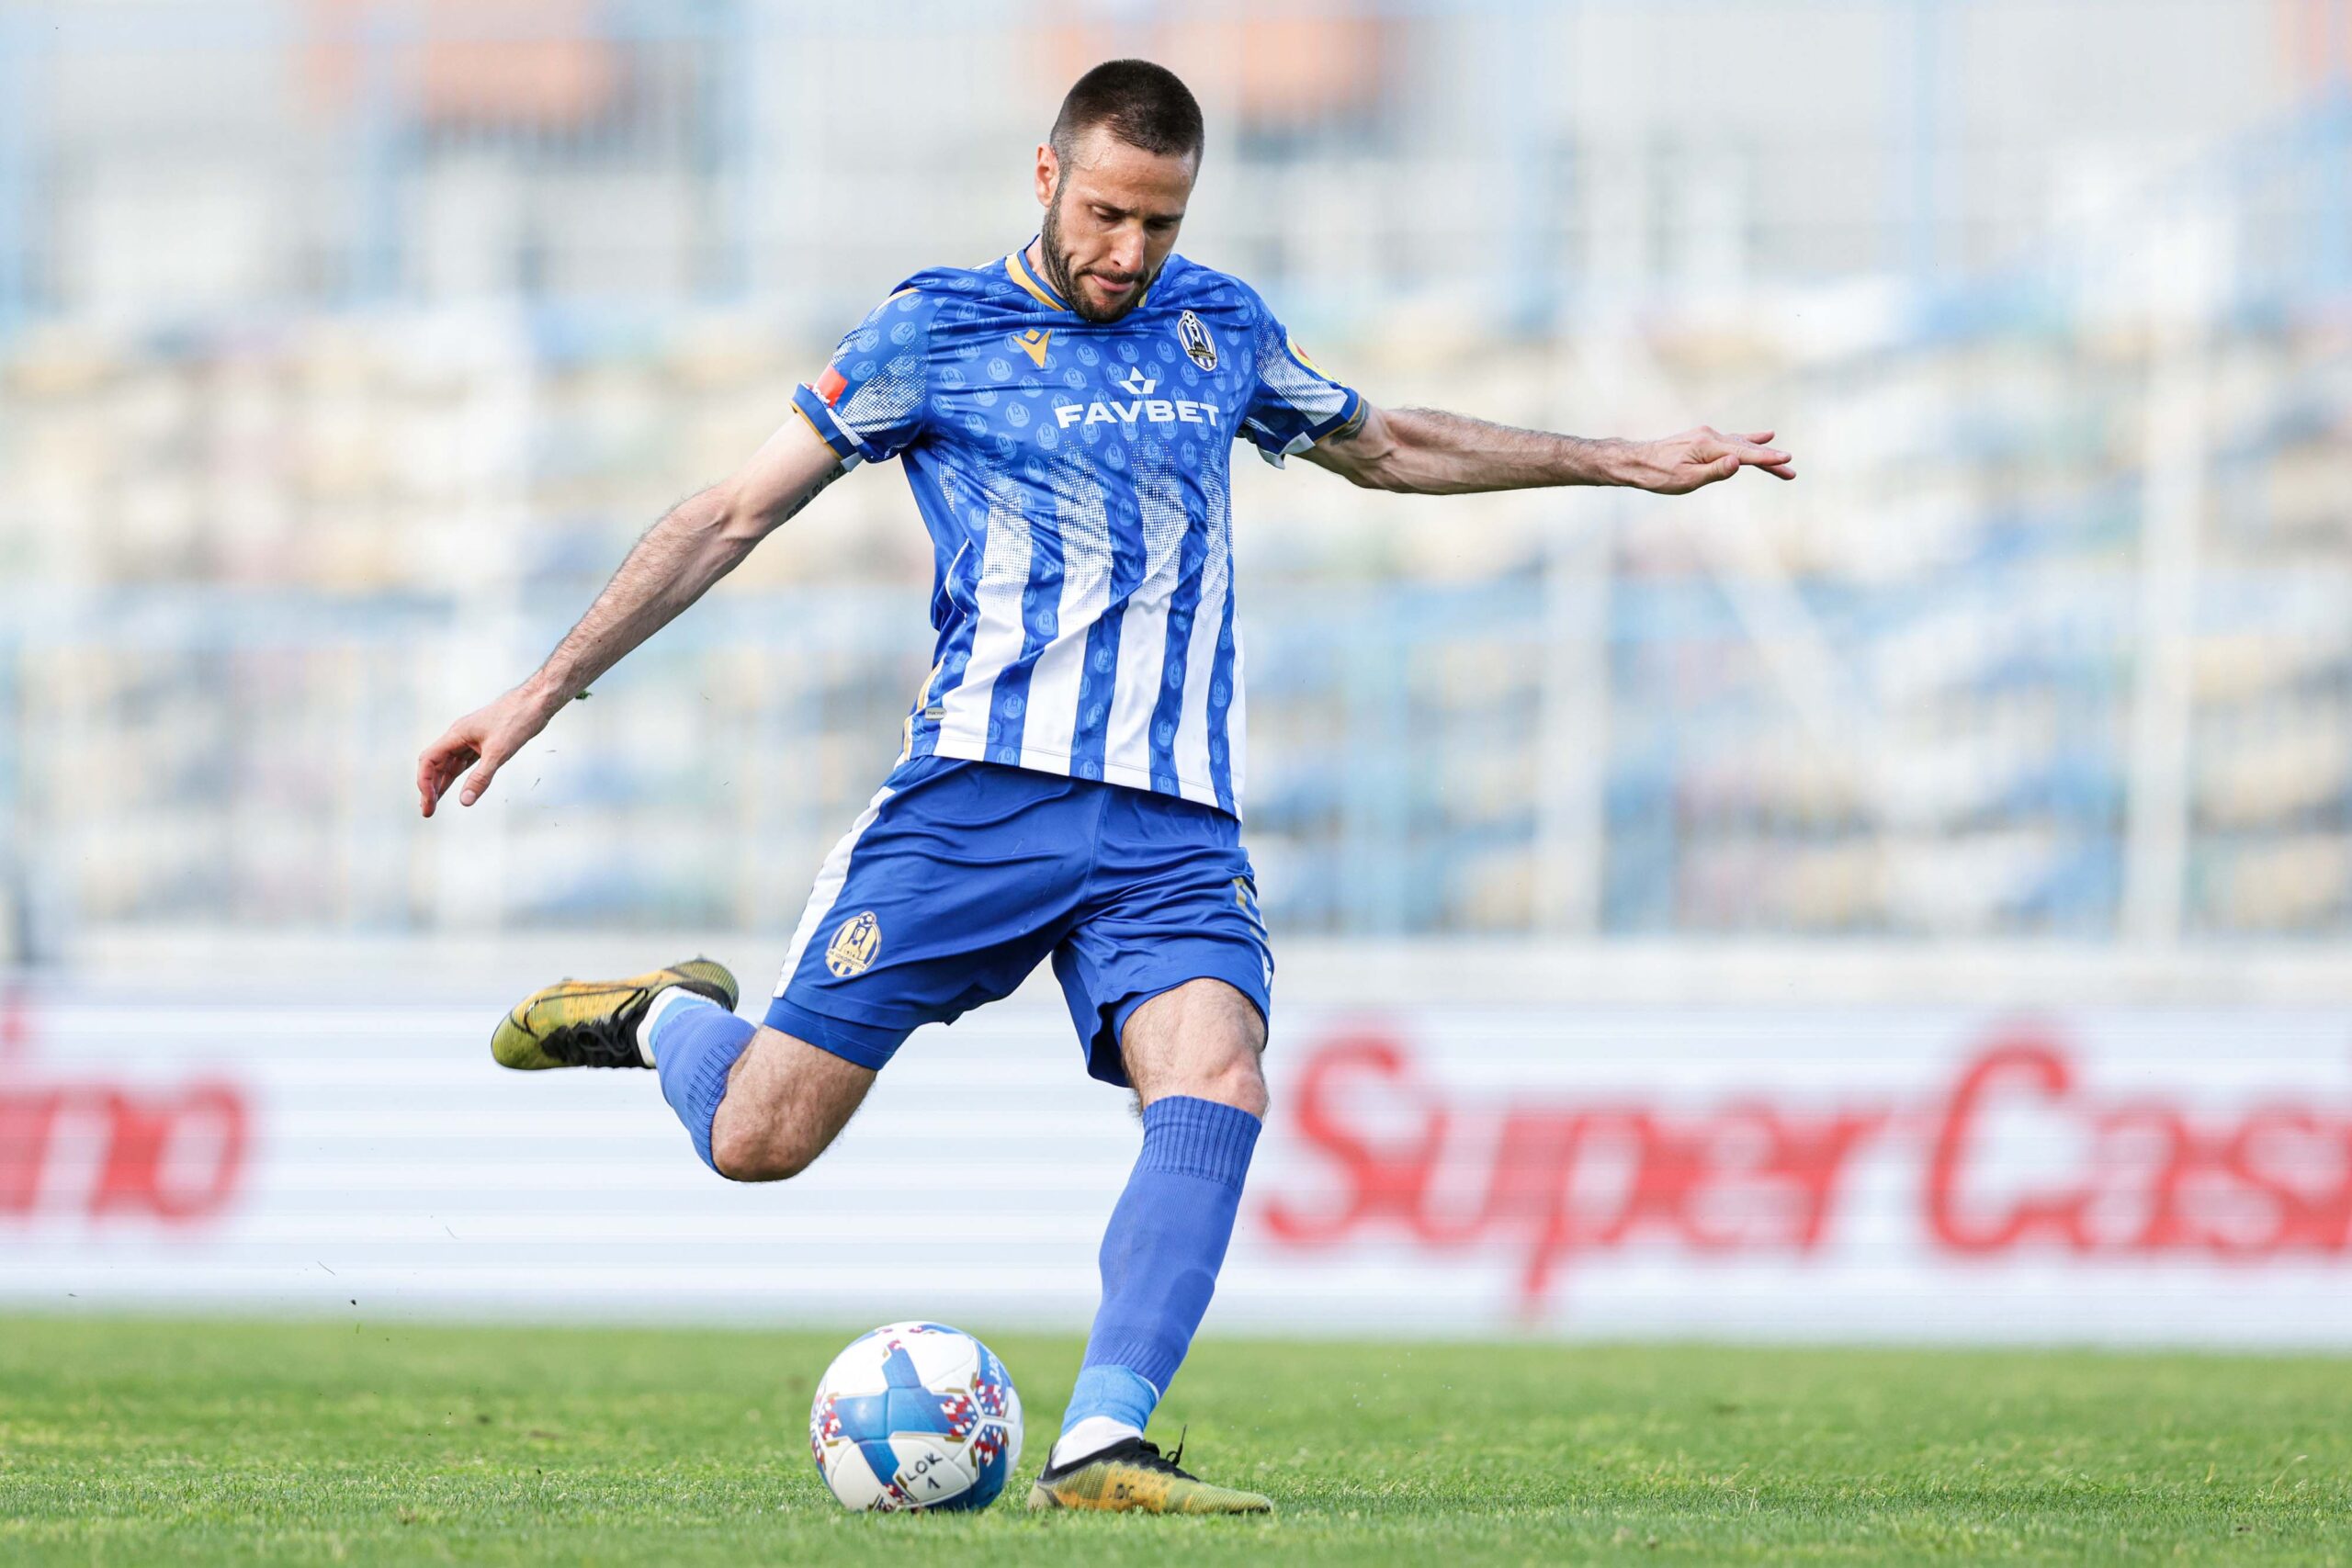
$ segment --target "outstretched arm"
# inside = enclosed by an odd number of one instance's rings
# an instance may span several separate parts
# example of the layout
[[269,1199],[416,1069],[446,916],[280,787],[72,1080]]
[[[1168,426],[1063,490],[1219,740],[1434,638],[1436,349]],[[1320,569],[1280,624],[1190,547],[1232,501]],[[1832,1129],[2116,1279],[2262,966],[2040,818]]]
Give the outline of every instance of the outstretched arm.
[[470,765],[459,799],[469,807],[484,794],[501,766],[545,727],[553,715],[739,564],[764,536],[801,510],[842,470],[842,460],[804,418],[791,417],[736,474],[677,504],[641,537],[593,604],[533,675],[487,705],[458,719],[420,755],[416,778],[422,815],[430,818],[444,792]]
[[1655,441],[1589,439],[1510,427],[1440,411],[1414,408],[1383,411],[1364,402],[1359,417],[1300,455],[1363,487],[1413,493],[1445,494],[1565,485],[1622,485],[1668,494],[1681,494],[1730,477],[1744,466],[1754,466],[1786,480],[1795,477],[1791,454],[1770,446],[1773,432],[1724,435],[1707,426]]

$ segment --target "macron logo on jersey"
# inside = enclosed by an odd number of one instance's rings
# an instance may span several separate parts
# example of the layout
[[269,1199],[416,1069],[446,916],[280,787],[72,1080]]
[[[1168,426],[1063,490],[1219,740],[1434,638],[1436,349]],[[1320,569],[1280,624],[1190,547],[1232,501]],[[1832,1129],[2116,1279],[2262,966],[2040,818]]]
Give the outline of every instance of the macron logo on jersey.
[[1057,404],[1054,410],[1058,425],[1065,430],[1076,424],[1155,423],[1216,423],[1220,413],[1217,405],[1189,400],[1167,400],[1151,396],[1157,389],[1157,380],[1137,365],[1114,385],[1131,395],[1128,400]]

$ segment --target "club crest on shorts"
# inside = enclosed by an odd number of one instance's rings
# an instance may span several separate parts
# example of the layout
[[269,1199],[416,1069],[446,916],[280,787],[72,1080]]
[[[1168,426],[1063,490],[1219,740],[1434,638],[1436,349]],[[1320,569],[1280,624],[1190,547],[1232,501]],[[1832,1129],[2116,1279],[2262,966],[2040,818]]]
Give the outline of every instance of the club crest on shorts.
[[829,943],[825,953],[827,965],[833,976],[844,978],[853,977],[865,971],[877,955],[881,942],[878,921],[873,911],[860,912],[842,924]]
[[1179,316],[1177,330],[1181,344],[1191,360],[1203,371],[1215,371],[1218,364],[1218,351],[1204,325],[1193,310],[1185,310]]

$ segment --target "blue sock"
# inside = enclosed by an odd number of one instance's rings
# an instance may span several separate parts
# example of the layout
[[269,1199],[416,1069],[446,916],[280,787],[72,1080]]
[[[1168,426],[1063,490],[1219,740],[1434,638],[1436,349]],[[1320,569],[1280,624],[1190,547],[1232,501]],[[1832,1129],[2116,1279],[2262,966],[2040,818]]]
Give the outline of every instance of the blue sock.
[[1103,1296],[1063,1425],[1065,1434],[1080,1420],[1102,1415],[1141,1430],[1182,1363],[1211,1299],[1235,1223],[1244,1180],[1261,1125],[1260,1119],[1232,1107],[1193,1097],[1169,1097],[1145,1107],[1143,1148],[1106,1231],[1100,1256]]
[[663,1096],[684,1123],[701,1159],[716,1170],[711,1153],[712,1128],[716,1111],[725,1093],[731,1067],[757,1032],[755,1024],[698,996],[672,1005],[658,1021],[650,1037]]

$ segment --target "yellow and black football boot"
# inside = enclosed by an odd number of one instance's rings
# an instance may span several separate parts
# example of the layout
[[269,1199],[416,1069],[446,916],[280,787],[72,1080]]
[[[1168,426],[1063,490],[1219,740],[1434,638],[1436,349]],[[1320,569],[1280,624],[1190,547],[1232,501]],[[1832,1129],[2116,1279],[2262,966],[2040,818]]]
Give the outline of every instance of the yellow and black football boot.
[[1049,1464],[1034,1483],[1026,1506],[1031,1510],[1073,1509],[1172,1514],[1266,1514],[1273,1511],[1272,1500],[1261,1495],[1207,1484],[1181,1468],[1182,1442],[1172,1456],[1163,1456],[1155,1444],[1138,1437],[1125,1439],[1059,1467]]
[[565,980],[537,991],[502,1019],[492,1038],[492,1055],[500,1065],[518,1070],[538,1070],[570,1066],[650,1067],[637,1041],[637,1029],[655,994],[673,986],[706,998],[732,1011],[740,993],[733,976],[718,963],[699,958],[650,973],[612,981]]

